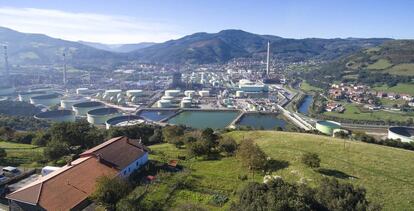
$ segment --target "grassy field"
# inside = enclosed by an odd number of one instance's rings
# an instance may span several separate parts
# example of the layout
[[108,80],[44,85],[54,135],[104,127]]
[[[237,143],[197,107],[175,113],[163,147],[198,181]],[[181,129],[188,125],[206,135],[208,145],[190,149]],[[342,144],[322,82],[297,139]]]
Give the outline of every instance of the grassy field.
[[[414,168],[410,160],[414,160],[414,152],[376,145],[357,142],[353,142],[322,136],[295,133],[268,131],[258,131],[242,132],[238,131],[225,134],[239,141],[245,138],[251,138],[271,157],[287,164],[284,168],[277,170],[273,175],[279,175],[289,182],[295,182],[306,180],[310,186],[316,186],[324,176],[335,177],[342,181],[350,182],[356,185],[363,185],[367,190],[369,199],[383,205],[385,210],[410,210],[414,205],[414,196],[412,192],[414,185]],[[191,159],[181,162],[185,169],[190,170],[192,176],[197,179],[197,188],[174,191],[167,199],[162,196],[170,190],[162,184],[157,184],[157,188],[151,189],[144,199],[161,200],[160,203],[176,206],[181,204],[192,203],[199,204],[210,210],[227,210],[231,202],[237,199],[237,190],[249,181],[262,181],[262,176],[257,174],[252,179],[252,174],[243,167],[235,157],[228,157],[218,160],[206,161]],[[178,155],[185,155],[185,150],[176,148],[169,144],[162,144],[149,147],[156,152],[150,155],[150,159],[162,160],[158,153],[162,152],[170,159],[176,159]],[[315,171],[303,165],[300,161],[300,157],[305,152],[313,152],[318,153],[321,159],[321,172]],[[214,192],[218,192],[229,196],[229,201],[222,207],[213,206],[209,202]],[[245,182],[237,178],[241,175],[248,175],[249,179]]]
[[391,64],[390,61],[386,59],[379,59],[379,60],[372,64],[368,65],[367,69],[374,70],[381,70],[386,69],[392,66],[392,62]]
[[397,75],[410,76],[414,76],[414,64],[412,63],[405,63],[407,64],[402,64],[396,65],[386,71],[389,72],[391,74]]
[[395,86],[391,87],[389,87],[386,85],[374,87],[372,88],[377,91],[391,92],[403,94],[407,94],[414,95],[414,84],[400,83]]
[[43,148],[40,148],[34,145],[26,144],[22,144],[14,143],[10,142],[0,141],[0,148],[4,148],[6,151],[7,155],[6,159],[0,162],[0,165],[5,166],[5,165],[18,166],[29,167],[33,167],[34,163],[34,158],[39,155],[43,153]]
[[305,81],[304,80],[301,84],[300,88],[302,88],[300,89],[306,92],[315,91],[321,91],[323,90],[319,88],[311,85],[309,84]]
[[326,116],[338,117],[339,118],[354,120],[360,120],[381,121],[391,120],[394,121],[404,121],[409,119],[410,118],[414,118],[414,113],[412,112],[408,112],[404,113],[400,112],[376,111],[370,111],[360,108],[360,106],[353,104],[346,104],[343,106],[347,109],[342,113],[332,112],[324,112],[323,114]]

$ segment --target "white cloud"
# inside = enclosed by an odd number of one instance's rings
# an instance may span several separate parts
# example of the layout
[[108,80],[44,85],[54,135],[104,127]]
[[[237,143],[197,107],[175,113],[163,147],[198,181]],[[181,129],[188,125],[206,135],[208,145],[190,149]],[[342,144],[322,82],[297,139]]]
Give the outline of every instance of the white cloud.
[[181,36],[176,30],[177,27],[165,22],[140,20],[134,17],[106,15],[90,13],[75,13],[57,10],[40,9],[32,8],[22,8],[0,7],[0,26],[7,27],[18,31],[32,33],[42,33],[57,38],[75,41],[79,40],[112,44],[122,43],[153,42],[160,42],[177,38]]

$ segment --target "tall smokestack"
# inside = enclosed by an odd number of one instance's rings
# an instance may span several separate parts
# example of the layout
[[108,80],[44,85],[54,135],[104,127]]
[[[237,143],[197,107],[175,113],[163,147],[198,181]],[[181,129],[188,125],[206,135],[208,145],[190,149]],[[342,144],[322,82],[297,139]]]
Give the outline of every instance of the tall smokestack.
[[269,67],[270,63],[269,65],[270,59],[270,41],[268,41],[267,46],[267,57],[266,72],[266,76],[269,77],[270,68],[269,70],[270,65]]
[[8,60],[7,45],[2,46],[4,47],[4,60],[5,76],[5,81],[7,84],[5,85],[10,85],[9,82],[10,84],[9,73],[9,67]]
[[66,91],[67,81],[67,73],[66,60],[66,56],[64,52],[63,55],[64,66],[63,75],[63,83],[65,91]]

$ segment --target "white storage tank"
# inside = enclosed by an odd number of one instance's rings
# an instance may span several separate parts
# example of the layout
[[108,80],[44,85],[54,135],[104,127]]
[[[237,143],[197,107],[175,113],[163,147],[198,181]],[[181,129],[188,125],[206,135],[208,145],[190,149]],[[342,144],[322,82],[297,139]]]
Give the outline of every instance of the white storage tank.
[[33,117],[40,120],[45,120],[55,122],[75,122],[75,116],[72,110],[55,110],[54,111],[50,111],[42,112],[38,114],[37,114]]
[[109,98],[113,96],[115,96],[116,98],[117,95],[122,93],[122,90],[118,89],[112,89],[110,90],[106,90],[104,96],[105,94],[107,98]]
[[199,91],[199,95],[202,97],[206,97],[210,96],[210,92],[207,90],[201,90],[203,91]]
[[121,115],[121,113],[119,113],[117,109],[113,108],[99,108],[97,109],[91,110],[87,112],[87,120],[90,124],[99,125],[105,124],[107,120]]
[[245,92],[240,90],[238,91],[236,91],[236,97],[241,98],[245,96]]
[[137,115],[126,115],[124,116],[120,116],[112,118],[106,121],[106,129],[110,129],[112,127],[119,127],[135,125],[145,123],[145,122],[142,118]]
[[41,95],[35,96],[30,98],[30,103],[34,105],[38,105],[38,104],[46,106],[51,106],[55,105],[60,104],[60,95],[56,93],[51,94]]
[[192,106],[192,102],[189,100],[182,100],[181,103],[181,108],[190,108]]
[[185,96],[188,97],[194,97],[196,92],[193,90],[186,90],[184,93]]
[[27,92],[23,92],[19,93],[18,97],[19,99],[19,101],[24,102],[30,102],[30,98],[36,96],[49,94],[45,91],[29,91]]
[[92,101],[90,102],[84,102],[78,103],[73,105],[72,108],[76,115],[77,116],[81,116],[85,117],[86,116],[88,111],[99,108],[103,108],[106,106],[102,103],[100,102],[96,102]]
[[127,89],[126,94],[129,98],[134,97],[136,97],[143,96],[144,92],[143,94],[143,90],[128,90]]
[[180,94],[180,90],[166,90],[165,92],[165,96],[169,96],[174,97],[178,96]]
[[84,95],[89,93],[89,89],[87,88],[77,88],[76,91],[76,93],[80,95]]
[[72,106],[75,104],[86,101],[86,99],[81,97],[66,97],[62,99],[61,99],[60,103],[60,107],[67,110],[72,110]]
[[161,108],[168,108],[172,106],[171,100],[159,100],[157,104],[158,107]]

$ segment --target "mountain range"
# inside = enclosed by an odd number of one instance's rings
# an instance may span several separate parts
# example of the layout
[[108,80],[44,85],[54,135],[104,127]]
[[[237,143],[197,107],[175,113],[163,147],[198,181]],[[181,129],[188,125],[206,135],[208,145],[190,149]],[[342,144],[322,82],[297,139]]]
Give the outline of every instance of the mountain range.
[[106,44],[94,42],[78,41],[80,43],[88,46],[93,47],[97,49],[109,51],[114,52],[122,53],[126,53],[144,48],[157,44],[153,42],[145,42],[129,44]]
[[54,38],[40,34],[21,33],[7,28],[0,27],[0,43],[8,45],[10,63],[14,65],[40,64],[51,65],[62,62],[62,53],[66,52],[68,64],[82,68],[95,67],[101,67],[106,65],[113,66],[120,63],[135,61],[157,63],[182,64],[187,63],[195,64],[216,63],[226,62],[233,58],[248,57],[257,57],[264,58],[266,51],[267,42],[270,41],[271,45],[272,56],[280,60],[293,61],[301,61],[311,59],[331,60],[359,51],[360,49],[377,46],[391,39],[383,38],[375,38],[361,39],[357,38],[339,39],[321,39],[317,38],[299,39],[291,39],[268,35],[260,35],[238,30],[224,30],[217,33],[197,33],[162,43],[144,43],[121,45],[109,45],[87,42],[73,42]]

